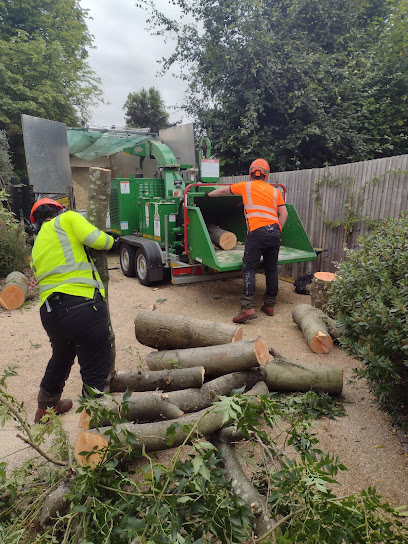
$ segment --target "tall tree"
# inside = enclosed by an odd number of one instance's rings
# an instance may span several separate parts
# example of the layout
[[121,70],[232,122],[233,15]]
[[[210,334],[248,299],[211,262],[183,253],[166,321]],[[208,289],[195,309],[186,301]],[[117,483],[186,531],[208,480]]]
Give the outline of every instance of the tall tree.
[[76,125],[81,118],[86,120],[92,100],[100,95],[99,82],[94,76],[87,63],[87,50],[92,44],[92,38],[87,29],[86,21],[87,11],[81,8],[78,0],[1,0],[0,5],[0,79],[2,86],[0,93],[0,129],[4,129],[8,132],[11,149],[18,167],[23,168],[21,129],[21,114],[27,114]]
[[147,90],[143,89],[139,92],[129,93],[123,108],[126,112],[126,122],[129,126],[139,128],[150,128],[150,131],[157,132],[161,129],[169,126],[169,115],[165,110],[165,105],[159,91],[153,87]]
[[406,35],[408,24],[405,0],[250,0],[174,0],[186,17],[175,22],[156,9],[155,0],[144,0],[145,7],[150,13],[150,22],[157,33],[172,35],[176,40],[176,50],[163,63],[167,70],[180,60],[187,70],[180,76],[191,82],[186,107],[212,140],[214,152],[222,159],[224,173],[234,174],[246,171],[249,162],[258,155],[269,161],[273,170],[305,168],[373,158],[405,152],[408,133],[408,83]]

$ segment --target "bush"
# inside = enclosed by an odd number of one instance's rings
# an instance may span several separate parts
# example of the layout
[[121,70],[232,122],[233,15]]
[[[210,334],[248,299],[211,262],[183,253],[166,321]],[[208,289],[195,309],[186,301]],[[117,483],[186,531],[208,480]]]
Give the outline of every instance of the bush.
[[357,372],[368,379],[379,403],[396,421],[408,416],[408,400],[407,396],[408,384],[408,213],[404,212],[398,220],[387,219],[381,222],[373,232],[360,238],[361,249],[349,251],[345,262],[339,266],[338,279],[332,283],[330,305],[338,320],[344,326],[343,346],[364,363],[364,368]]
[[30,253],[30,249],[27,243],[27,237],[23,229],[18,222],[16,222],[12,214],[2,204],[8,200],[4,191],[0,191],[0,278],[6,277],[9,273],[15,270],[22,272],[28,265],[28,257]]

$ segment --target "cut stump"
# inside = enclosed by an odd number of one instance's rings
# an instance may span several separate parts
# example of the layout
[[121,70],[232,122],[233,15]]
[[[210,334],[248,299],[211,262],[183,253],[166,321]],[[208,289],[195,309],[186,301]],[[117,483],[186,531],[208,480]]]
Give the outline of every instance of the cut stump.
[[329,299],[329,289],[333,282],[336,278],[335,274],[327,272],[316,272],[313,277],[311,284],[308,288],[311,296],[311,304],[312,306],[321,310],[324,312],[327,312]]
[[243,328],[237,325],[222,324],[217,322],[201,320],[183,316],[171,314],[164,314],[157,311],[141,310],[137,315],[134,322],[136,339],[142,344],[160,350],[182,349],[209,346],[223,344],[240,341],[243,337]]

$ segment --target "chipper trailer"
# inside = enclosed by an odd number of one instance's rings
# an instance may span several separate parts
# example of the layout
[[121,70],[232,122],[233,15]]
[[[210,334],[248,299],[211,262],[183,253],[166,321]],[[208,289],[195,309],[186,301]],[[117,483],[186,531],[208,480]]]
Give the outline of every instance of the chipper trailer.
[[[190,165],[179,164],[168,146],[157,140],[146,141],[135,147],[123,149],[131,155],[154,158],[160,167],[161,178],[140,178],[133,176],[113,179],[111,183],[110,212],[110,232],[116,237],[121,268],[125,276],[136,277],[142,285],[150,286],[166,279],[171,279],[172,283],[177,284],[233,277],[240,274],[247,230],[241,197],[233,195],[209,199],[204,194],[220,185],[218,161],[210,159],[210,146],[207,139],[204,152],[200,149],[200,182],[184,180],[181,174],[184,170],[194,180],[195,173]],[[316,260],[316,254],[293,205],[287,204],[288,218],[282,233],[282,243],[279,254],[279,264],[312,261]],[[219,233],[228,232],[228,240],[233,240],[233,248],[223,249],[214,243],[214,230]],[[282,192],[286,203],[286,188],[275,183]]]

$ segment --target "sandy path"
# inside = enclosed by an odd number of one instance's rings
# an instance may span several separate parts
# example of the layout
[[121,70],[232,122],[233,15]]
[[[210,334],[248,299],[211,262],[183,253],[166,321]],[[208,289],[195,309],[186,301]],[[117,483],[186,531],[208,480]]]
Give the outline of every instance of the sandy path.
[[[322,419],[317,426],[322,449],[338,455],[349,470],[340,475],[342,489],[337,489],[337,494],[358,492],[372,484],[393,505],[408,504],[408,459],[386,415],[376,409],[369,391],[363,381],[351,381],[352,370],[358,363],[336,346],[328,355],[316,355],[309,350],[300,331],[291,319],[291,310],[297,304],[310,303],[310,297],[296,294],[292,284],[281,281],[275,317],[268,317],[259,311],[258,318],[244,325],[244,340],[261,334],[269,344],[285,355],[305,363],[320,362],[327,365],[341,366],[344,370],[344,394],[347,416],[334,421]],[[110,306],[117,347],[117,369],[130,371],[143,366],[144,357],[152,350],[136,342],[133,323],[138,310],[156,303],[157,311],[170,314],[177,314],[228,323],[239,308],[238,299],[241,288],[241,279],[225,280],[178,286],[167,285],[152,289],[140,285],[136,279],[123,277],[116,256],[110,254]],[[18,376],[9,380],[9,392],[24,403],[30,422],[35,412],[37,389],[50,354],[48,338],[40,323],[38,302],[26,304],[22,309],[11,312],[0,309],[0,326],[2,341],[0,348],[0,370],[10,365],[18,367]],[[11,468],[33,454],[15,435],[15,429],[9,425],[0,430],[0,459],[8,462]],[[76,399],[82,390],[78,365],[75,364],[63,395]],[[62,418],[64,426],[69,433],[73,443],[79,431],[78,427],[79,415],[73,410]],[[259,274],[257,281],[257,309],[261,306],[265,278]]]

